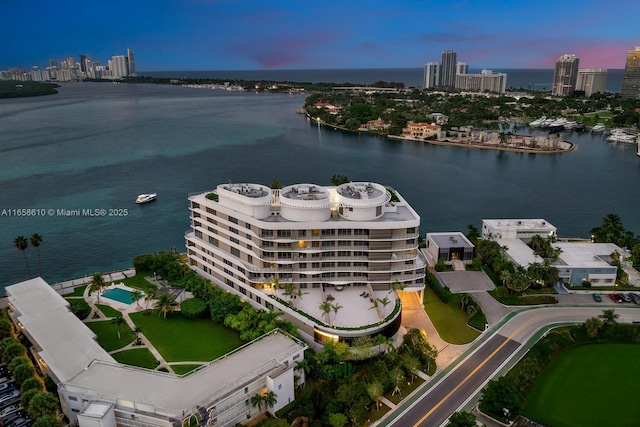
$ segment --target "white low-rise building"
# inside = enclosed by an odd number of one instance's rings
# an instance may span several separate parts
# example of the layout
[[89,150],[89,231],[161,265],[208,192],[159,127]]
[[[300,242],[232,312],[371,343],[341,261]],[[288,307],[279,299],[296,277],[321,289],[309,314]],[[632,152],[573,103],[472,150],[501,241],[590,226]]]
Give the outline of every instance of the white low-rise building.
[[307,183],[292,185],[276,190],[257,184],[222,184],[213,191],[190,196],[191,228],[185,235],[190,267],[201,275],[257,307],[284,312],[286,319],[294,323],[305,340],[317,348],[327,340],[350,342],[361,336],[394,335],[400,326],[401,302],[395,290],[423,292],[426,260],[418,249],[420,217],[402,197],[379,184],[366,182],[351,182],[338,186],[325,187]]
[[171,427],[182,426],[183,420],[194,416],[206,426],[230,426],[246,421],[258,414],[258,410],[249,403],[252,396],[272,390],[278,401],[271,410],[276,411],[294,400],[294,371],[296,363],[304,358],[305,344],[278,331],[273,332],[245,345],[189,374],[181,376],[169,373],[134,367],[118,363],[96,342],[94,333],[68,309],[69,303],[59,295],[40,277],[6,287],[11,319],[32,343],[31,352],[42,370],[53,379],[57,386],[63,412],[68,417],[71,424],[78,423],[80,427],[105,427],[124,426],[139,427],[154,426]]

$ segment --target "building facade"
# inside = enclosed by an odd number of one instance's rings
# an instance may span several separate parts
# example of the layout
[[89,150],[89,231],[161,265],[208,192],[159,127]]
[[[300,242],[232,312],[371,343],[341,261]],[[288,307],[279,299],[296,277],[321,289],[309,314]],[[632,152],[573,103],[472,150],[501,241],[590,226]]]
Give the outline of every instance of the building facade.
[[575,91],[584,91],[587,97],[595,93],[604,93],[605,91],[607,74],[607,69],[579,69],[576,84]]
[[454,261],[460,261],[466,264],[471,264],[474,256],[474,246],[466,237],[462,232],[444,232],[440,233],[426,233],[426,247],[425,249],[427,261],[430,266],[434,266],[442,258],[446,264],[450,264]]
[[445,87],[449,87],[453,88],[455,84],[456,69],[457,59],[457,53],[451,50],[447,50],[442,53],[440,67],[440,86]]
[[[418,249],[420,217],[402,197],[377,183],[358,182],[332,187],[323,187],[313,184],[296,184],[275,191],[261,184],[224,184],[209,192],[190,196],[191,228],[185,235],[189,264],[193,270],[258,308],[280,310],[286,319],[294,323],[305,340],[318,348],[327,340],[350,342],[357,337],[395,334],[400,325],[401,303],[395,289],[401,288],[405,292],[423,292],[426,261]],[[319,306],[344,308],[350,314],[339,316],[321,310]],[[378,300],[385,301],[384,308],[374,304]]]
[[505,73],[494,73],[490,70],[483,69],[480,74],[457,74],[455,77],[455,88],[465,91],[478,92],[484,92],[505,93],[507,76]]
[[95,334],[69,310],[69,302],[56,293],[50,285],[39,277],[6,287],[10,317],[16,326],[32,343],[31,352],[40,369],[56,383],[62,409],[72,425],[76,424],[80,427],[169,427],[182,426],[185,420],[195,417],[202,427],[233,426],[259,416],[259,410],[250,404],[251,396],[272,391],[278,398],[272,410],[276,411],[294,400],[294,365],[304,358],[305,344],[277,330],[245,345],[189,374],[179,375],[120,364],[97,343]]
[[461,74],[469,74],[469,67],[467,63],[463,62],[460,62],[456,63],[456,75]]
[[558,58],[556,62],[552,93],[553,95],[560,96],[568,95],[572,94],[575,90],[577,80],[579,65],[579,58],[573,54],[565,54]]
[[430,137],[435,136],[441,131],[441,126],[436,124],[432,124],[421,122],[408,122],[406,128],[403,128],[402,133],[404,135],[408,135],[419,138],[426,138]]
[[624,98],[636,98],[640,97],[640,46],[636,46],[633,50],[628,51],[621,89],[620,96]]
[[430,62],[424,65],[424,73],[423,88],[427,89],[430,88],[434,88],[439,86],[440,76],[440,64],[435,62]]

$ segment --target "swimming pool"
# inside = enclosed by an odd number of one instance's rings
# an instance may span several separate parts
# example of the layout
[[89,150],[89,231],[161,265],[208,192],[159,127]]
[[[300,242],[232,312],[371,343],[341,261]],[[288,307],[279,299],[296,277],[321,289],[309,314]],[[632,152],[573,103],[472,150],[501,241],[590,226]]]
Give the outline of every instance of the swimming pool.
[[116,301],[127,305],[131,305],[134,301],[131,300],[132,292],[124,289],[118,288],[112,288],[106,290],[102,292],[102,297]]

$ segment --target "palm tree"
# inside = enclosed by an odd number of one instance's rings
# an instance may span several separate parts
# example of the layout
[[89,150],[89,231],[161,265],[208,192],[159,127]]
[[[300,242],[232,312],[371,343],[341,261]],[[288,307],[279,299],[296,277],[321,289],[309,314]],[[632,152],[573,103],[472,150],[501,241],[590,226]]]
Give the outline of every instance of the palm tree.
[[330,323],[330,313],[332,309],[331,304],[327,301],[323,301],[319,306],[319,308],[323,313],[324,316],[326,316],[327,323]]
[[112,325],[116,326],[117,330],[118,340],[122,339],[121,338],[120,330],[120,326],[125,323],[126,323],[122,315],[115,317],[111,320]]
[[140,292],[140,291],[136,289],[132,291],[130,297],[132,302],[135,302],[137,307],[139,307],[139,301],[143,296],[142,292]]
[[335,324],[336,316],[337,318],[337,312],[344,306],[342,306],[338,303],[337,302],[334,306],[332,303],[331,308],[334,313],[333,324]]
[[159,296],[155,306],[155,310],[158,314],[158,315],[162,314],[164,319],[167,319],[167,314],[177,308],[178,304],[174,299],[172,294],[168,293],[164,293]]
[[615,310],[613,309],[612,309],[603,310],[602,314],[597,317],[603,319],[602,322],[603,325],[615,324],[616,323],[616,319],[619,318],[619,314],[615,314]]
[[41,269],[40,254],[39,247],[43,240],[42,238],[39,234],[35,233],[31,236],[30,240],[30,244],[37,249],[38,259],[38,275],[41,276]]
[[273,391],[269,391],[264,395],[263,399],[267,412],[269,411],[269,408],[273,408],[274,406],[277,402],[277,396]]
[[105,283],[103,275],[97,272],[92,275],[91,279],[91,283],[90,288],[92,293],[93,292],[97,291],[97,303],[100,304],[100,300],[99,299],[103,288],[105,287],[106,283]]
[[378,300],[379,303],[382,304],[382,312],[383,316],[382,317],[386,314],[386,306],[391,303],[391,300],[386,296],[383,298]]
[[157,295],[157,288],[153,287],[152,289],[151,287],[147,289],[146,292],[144,299],[146,303],[145,309],[146,308],[148,308],[149,302],[154,299]]
[[257,406],[260,413],[262,412],[262,406],[266,403],[263,395],[262,395],[258,393],[258,394],[253,395],[250,400],[253,408]]
[[24,236],[17,236],[14,240],[14,244],[15,248],[23,253],[28,273],[29,278],[30,280],[31,276],[28,260],[26,256],[26,252],[25,252],[28,247],[29,242],[28,241]]
[[597,318],[590,318],[585,321],[584,325],[586,329],[588,337],[591,338],[595,338],[598,334],[602,326],[602,322]]

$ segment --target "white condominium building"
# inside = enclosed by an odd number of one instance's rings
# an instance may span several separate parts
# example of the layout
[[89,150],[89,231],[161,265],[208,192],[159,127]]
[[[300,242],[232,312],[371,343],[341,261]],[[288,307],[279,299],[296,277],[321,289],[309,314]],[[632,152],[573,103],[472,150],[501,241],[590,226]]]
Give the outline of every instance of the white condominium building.
[[185,235],[190,267],[201,275],[257,307],[282,311],[286,319],[294,323],[305,340],[316,347],[328,340],[350,342],[357,337],[382,335],[391,337],[400,328],[401,304],[396,290],[419,292],[423,291],[426,261],[418,249],[420,217],[400,195],[379,184],[366,182],[352,182],[335,187],[324,187],[313,184],[298,184],[275,190],[259,184],[221,184],[212,192],[190,196],[191,228]]
[[293,339],[277,330],[245,345],[218,359],[203,365],[192,373],[181,375],[130,366],[119,363],[97,343],[95,334],[69,310],[69,301],[62,298],[40,277],[6,287],[9,304],[9,315],[16,326],[32,343],[31,352],[40,369],[55,382],[62,409],[70,424],[82,427],[173,427],[187,425],[189,420],[195,418],[202,427],[229,427],[250,420],[261,413],[250,404],[251,397],[271,390],[278,398],[272,410],[277,411],[295,399],[294,386],[295,363],[302,360],[307,346],[299,340]]

